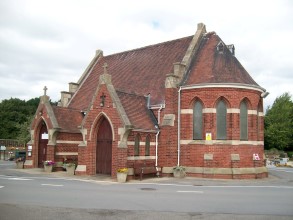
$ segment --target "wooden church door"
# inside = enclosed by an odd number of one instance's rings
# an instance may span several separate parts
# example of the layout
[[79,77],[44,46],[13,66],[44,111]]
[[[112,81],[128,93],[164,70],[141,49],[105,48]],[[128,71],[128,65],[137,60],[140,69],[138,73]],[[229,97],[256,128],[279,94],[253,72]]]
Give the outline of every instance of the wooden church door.
[[101,123],[98,129],[97,139],[96,158],[96,173],[99,174],[107,174],[111,175],[112,163],[112,132],[111,127],[107,119],[103,118]]
[[48,136],[48,133],[46,125],[43,121],[42,124],[39,135],[39,140],[38,157],[38,167],[40,168],[44,168],[43,163],[46,159],[47,153]]

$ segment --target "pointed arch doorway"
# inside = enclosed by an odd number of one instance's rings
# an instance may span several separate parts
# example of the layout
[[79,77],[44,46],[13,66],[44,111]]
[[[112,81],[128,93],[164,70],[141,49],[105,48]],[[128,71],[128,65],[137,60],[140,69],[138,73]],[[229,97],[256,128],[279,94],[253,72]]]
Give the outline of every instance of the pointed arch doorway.
[[47,127],[44,121],[43,122],[42,120],[39,134],[38,155],[38,168],[43,168],[44,166],[43,164],[47,157],[47,152],[48,136],[47,137],[48,132]]
[[96,173],[99,174],[104,174],[111,175],[112,165],[112,130],[110,125],[107,119],[103,117],[98,128],[97,138],[96,157]]

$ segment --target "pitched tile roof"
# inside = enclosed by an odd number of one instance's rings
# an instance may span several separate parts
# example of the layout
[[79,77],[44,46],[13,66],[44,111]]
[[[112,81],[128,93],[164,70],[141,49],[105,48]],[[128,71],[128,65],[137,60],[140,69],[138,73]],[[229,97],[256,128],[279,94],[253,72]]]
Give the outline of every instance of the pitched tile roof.
[[[71,100],[67,108],[61,108],[55,107],[54,111],[59,125],[62,129],[67,130],[78,131],[77,126],[81,124],[82,118],[80,111],[88,108],[94,94],[99,84],[99,76],[104,73],[103,64],[108,63],[108,68],[107,72],[112,76],[112,83],[115,89],[125,111],[132,125],[137,129],[153,130],[156,123],[156,119],[150,110],[146,107],[146,94],[151,93],[151,104],[159,104],[164,102],[165,98],[165,83],[166,75],[173,72],[173,64],[177,62],[181,62],[191,42],[193,36],[183,38],[158,44],[132,50],[106,56],[101,56],[92,67],[90,71],[82,77],[79,88]],[[221,39],[213,32],[207,34],[201,39],[190,66],[189,69],[183,79],[182,84],[187,85],[207,83],[238,83],[259,86],[231,53],[225,45],[223,54],[218,52],[217,46]]]
[[61,130],[65,131],[74,132],[80,132],[78,128],[78,127],[81,123],[83,119],[83,117],[80,111],[78,110],[77,110],[66,108],[56,106],[52,106],[52,108],[58,124],[61,129]]
[[136,94],[131,94],[119,91],[117,91],[117,94],[120,100],[129,119],[131,123],[134,127],[136,129],[155,130],[156,119],[155,118],[151,111],[147,107],[147,99],[145,96],[141,96]]
[[112,82],[115,88],[115,89],[137,94],[144,95],[151,93],[152,100],[152,104],[158,104],[164,101],[165,89],[164,85],[166,74],[173,72],[173,63],[182,61],[188,47],[193,36],[183,38],[158,44],[124,52],[106,56],[99,60],[94,66],[92,70],[81,84],[79,89],[70,102],[68,107],[73,108],[86,110],[98,85],[99,75],[103,74],[103,67],[104,63],[108,63],[108,72],[112,77]]
[[188,75],[187,74],[183,84],[188,85],[206,83],[237,83],[253,85],[258,86],[258,85],[252,78],[249,74],[243,67],[237,59],[229,50],[225,45],[224,48],[224,52],[220,53],[217,49],[218,43],[223,41],[213,32],[207,34],[202,39],[200,43],[200,47],[195,56]]

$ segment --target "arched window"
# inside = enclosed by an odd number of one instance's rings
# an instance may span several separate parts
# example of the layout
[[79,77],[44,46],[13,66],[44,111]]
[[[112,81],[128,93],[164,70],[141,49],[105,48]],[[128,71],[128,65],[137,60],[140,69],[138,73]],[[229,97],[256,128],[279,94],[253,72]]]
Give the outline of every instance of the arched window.
[[226,121],[227,109],[225,102],[222,100],[220,100],[217,105],[216,114],[217,112],[217,139],[224,140],[227,138],[227,125]]
[[240,140],[248,140],[248,115],[247,104],[245,100],[243,100],[240,105]]
[[145,145],[145,156],[150,156],[150,135],[147,135]]
[[203,124],[203,120],[202,107],[202,103],[200,101],[196,101],[193,107],[193,139],[198,139],[198,140],[202,139],[203,135],[202,136]]
[[135,137],[135,141],[134,152],[134,156],[139,156],[140,141],[140,137],[138,133]]

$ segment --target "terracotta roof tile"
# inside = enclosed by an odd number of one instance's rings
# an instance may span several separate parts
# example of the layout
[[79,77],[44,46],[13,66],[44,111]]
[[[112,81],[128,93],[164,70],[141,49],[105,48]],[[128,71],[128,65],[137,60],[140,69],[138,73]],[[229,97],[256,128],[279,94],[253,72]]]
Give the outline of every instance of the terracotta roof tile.
[[137,129],[155,130],[155,124],[157,123],[155,118],[151,111],[147,107],[147,99],[146,97],[135,94],[131,94],[119,91],[117,91],[117,94],[121,102],[130,121],[136,130]]
[[56,106],[52,106],[56,119],[61,130],[64,130],[74,132],[79,132],[78,126],[80,125],[83,119],[83,117],[80,111],[78,110],[77,110],[66,108]]
[[[99,77],[104,71],[103,67],[104,63],[108,64],[108,72],[112,77],[112,83],[131,123],[137,129],[142,129],[155,130],[156,120],[151,111],[147,108],[145,94],[151,93],[151,104],[159,104],[163,102],[165,98],[165,84],[166,74],[173,73],[173,64],[176,62],[181,62],[191,41],[193,36],[183,38],[137,49],[101,57],[81,83],[75,95],[70,102],[68,108],[53,108],[59,124],[63,129],[70,130],[77,130],[77,126],[81,124],[82,118],[79,110],[86,110],[97,88],[99,81]],[[258,86],[248,73],[231,53],[225,45],[223,54],[218,52],[217,46],[221,39],[213,33],[208,33],[201,39],[200,44],[191,63],[188,73],[183,80],[182,84],[187,85],[207,83],[237,83],[254,85]]]
[[200,47],[192,64],[190,73],[186,77],[183,85],[188,85],[206,83],[237,83],[254,85],[259,86],[252,78],[249,74],[243,67],[237,59],[229,50],[225,45],[224,52],[220,54],[217,48],[218,43],[222,41],[218,36],[213,33],[209,33],[201,40]]
[[164,85],[166,74],[173,72],[173,63],[182,61],[188,47],[193,36],[183,38],[158,44],[124,52],[106,56],[99,60],[89,75],[81,85],[80,88],[70,102],[69,107],[77,109],[86,109],[89,104],[98,85],[99,75],[103,74],[103,67],[104,63],[108,63],[108,72],[112,77],[112,82],[115,88],[115,89],[137,94],[144,95],[151,93],[152,99],[152,103],[157,104],[163,102],[165,94]]

